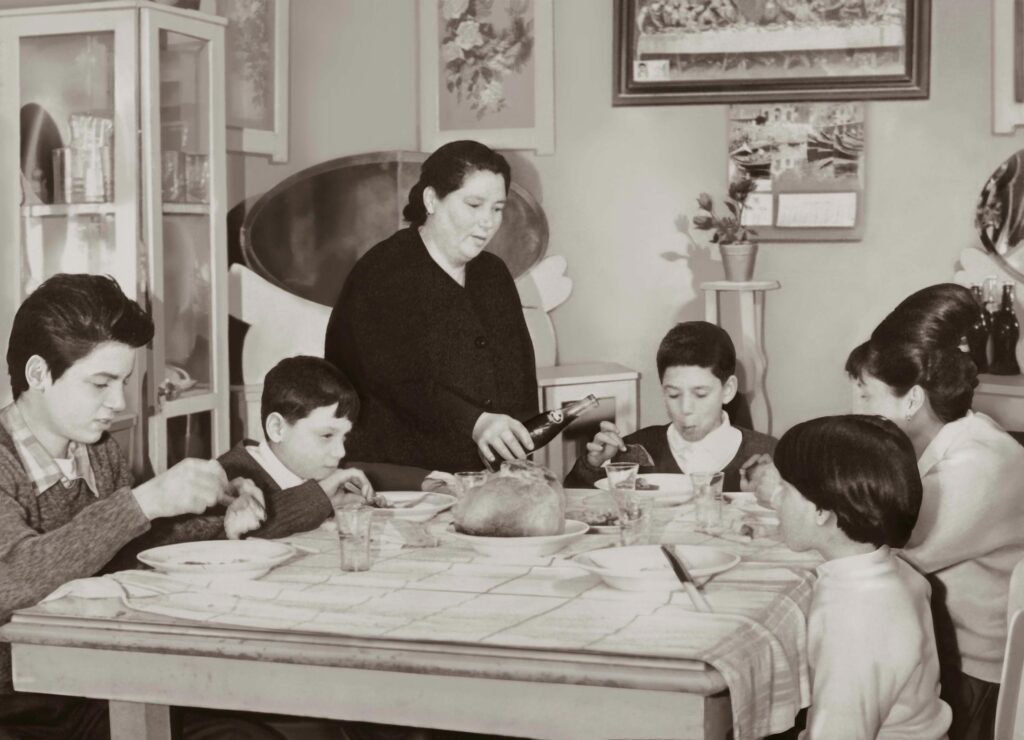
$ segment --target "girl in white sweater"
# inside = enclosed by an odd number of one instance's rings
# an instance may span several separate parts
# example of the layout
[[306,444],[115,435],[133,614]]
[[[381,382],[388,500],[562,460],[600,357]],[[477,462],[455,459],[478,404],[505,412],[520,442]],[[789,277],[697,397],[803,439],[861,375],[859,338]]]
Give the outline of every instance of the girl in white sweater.
[[1006,614],[1009,579],[1014,565],[1024,557],[1024,449],[988,417],[970,411],[978,373],[963,340],[979,309],[967,288],[945,283],[925,288],[907,298],[879,324],[870,339],[852,352],[845,366],[854,384],[854,411],[885,415],[910,437],[916,454],[924,491],[920,517],[903,555],[933,579],[935,616],[942,667],[942,696],[953,708],[952,740],[991,739],[1007,631]]
[[946,737],[951,711],[939,697],[939,667],[930,608],[930,588],[926,579],[889,549],[907,543],[921,506],[922,489],[911,442],[894,424],[876,416],[837,416],[812,420],[796,425],[781,438],[774,459],[782,480],[775,497],[785,543],[794,550],[817,550],[827,561],[820,566],[808,618],[808,648],[812,684],[811,705],[802,739],[863,740],[870,738],[933,740]]

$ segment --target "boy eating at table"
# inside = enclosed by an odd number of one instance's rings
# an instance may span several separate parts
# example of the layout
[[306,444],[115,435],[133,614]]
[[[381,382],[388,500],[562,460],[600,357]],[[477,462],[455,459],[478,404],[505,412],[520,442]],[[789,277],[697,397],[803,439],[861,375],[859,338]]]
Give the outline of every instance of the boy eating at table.
[[[230,512],[262,509],[261,496],[250,481],[229,479],[217,461],[188,459],[137,487],[121,450],[107,432],[116,416],[126,408],[125,386],[134,369],[136,350],[153,339],[152,320],[108,277],[85,275],[55,275],[26,298],[14,317],[6,355],[14,402],[0,410],[0,625],[8,621],[12,612],[35,604],[64,583],[99,573],[119,551],[153,539],[153,544],[224,536],[224,516],[196,516],[221,503]],[[0,644],[0,736],[108,738],[106,702],[13,691],[9,645]],[[237,737],[277,737],[248,722],[220,717],[213,720],[216,727],[228,725]],[[210,726],[211,718],[183,717],[187,734]]]
[[806,730],[800,738],[837,740],[882,737],[926,739],[946,738],[952,711],[939,697],[939,665],[930,606],[930,588],[926,579],[889,549],[904,547],[916,522],[922,498],[922,486],[911,441],[891,422],[876,416],[837,416],[816,419],[796,425],[781,437],[773,459],[778,472],[772,496],[786,544],[795,551],[816,550],[826,561],[819,566],[808,618],[808,648],[812,687]]
[[775,445],[775,438],[733,425],[723,407],[731,402],[737,394],[736,353],[731,337],[721,328],[704,320],[678,323],[666,334],[659,346],[656,359],[669,424],[648,426],[623,438],[613,422],[602,422],[598,434],[587,445],[587,454],[579,458],[565,480],[566,487],[592,487],[597,480],[605,476],[601,466],[606,462],[639,462],[639,474],[663,473],[724,472],[724,491],[739,491],[739,467],[752,456],[771,452]]
[[266,373],[261,401],[261,417],[265,440],[259,443],[249,440],[241,441],[218,459],[229,477],[241,476],[252,480],[266,497],[268,521],[275,521],[279,527],[296,531],[313,529],[332,515],[333,509],[351,491],[372,500],[375,495],[365,474],[357,469],[338,468],[345,453],[345,440],[358,414],[359,400],[355,389],[341,371],[324,359],[311,356],[294,356],[281,361]]

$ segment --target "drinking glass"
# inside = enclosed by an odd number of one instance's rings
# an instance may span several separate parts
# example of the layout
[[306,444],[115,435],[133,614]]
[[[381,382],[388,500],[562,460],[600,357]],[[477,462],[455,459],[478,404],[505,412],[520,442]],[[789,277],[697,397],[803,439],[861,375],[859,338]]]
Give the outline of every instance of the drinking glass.
[[161,172],[162,198],[165,203],[176,203],[184,201],[184,176],[183,153],[179,151],[169,151],[161,152]]
[[458,472],[454,474],[455,480],[455,484],[453,492],[459,498],[463,497],[469,489],[482,484],[487,479],[487,473],[483,471],[473,471],[471,472]]
[[209,203],[209,159],[207,155],[199,154],[185,154],[185,189],[186,201],[190,203]]
[[608,490],[621,512],[625,504],[625,496],[623,492],[634,491],[639,468],[638,463],[608,463],[604,466],[608,483]]
[[653,528],[654,508],[654,502],[650,497],[632,492],[622,492],[623,503],[619,508],[620,539],[623,546],[649,544]]
[[338,530],[340,549],[340,568],[345,571],[364,571],[369,570],[371,564],[370,547],[371,539],[370,535],[373,509],[369,507],[354,506],[335,509],[334,513]]
[[724,521],[722,488],[723,488],[724,472],[714,473],[693,473],[689,475],[694,493],[696,528],[698,532],[710,533],[714,534],[722,532],[725,527]]

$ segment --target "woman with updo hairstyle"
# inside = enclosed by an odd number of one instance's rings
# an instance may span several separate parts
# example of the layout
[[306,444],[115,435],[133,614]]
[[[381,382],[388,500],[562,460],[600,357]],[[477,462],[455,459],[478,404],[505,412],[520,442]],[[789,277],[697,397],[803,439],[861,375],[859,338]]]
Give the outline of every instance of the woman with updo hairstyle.
[[965,339],[979,309],[969,291],[960,285],[942,284],[922,289],[904,300],[876,327],[869,340],[852,351],[845,366],[853,384],[853,411],[879,415],[890,419],[908,435],[914,447],[924,488],[920,514],[903,556],[933,579],[937,634],[942,661],[942,698],[954,709],[949,738],[992,738],[1007,632],[1006,613],[1010,575],[1024,555],[1024,449],[988,416],[970,411],[978,376]]
[[533,447],[529,434],[521,422],[538,411],[535,359],[517,288],[502,258],[484,251],[501,224],[511,178],[508,162],[501,155],[476,141],[462,140],[444,145],[427,158],[402,214],[410,225],[377,244],[359,259],[348,276],[328,323],[324,356],[349,376],[360,393],[362,410],[348,443],[348,460],[402,464],[451,472],[481,469],[484,460],[524,458]]

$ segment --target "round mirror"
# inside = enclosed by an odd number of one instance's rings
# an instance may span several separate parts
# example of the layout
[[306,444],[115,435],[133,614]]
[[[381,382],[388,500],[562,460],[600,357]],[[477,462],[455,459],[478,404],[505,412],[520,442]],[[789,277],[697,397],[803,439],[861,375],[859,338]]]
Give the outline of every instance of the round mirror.
[[996,169],[984,185],[979,198],[976,214],[976,223],[984,249],[1011,275],[1019,281],[1024,281],[1024,248],[1021,243],[1024,238],[1024,150],[1020,150],[1011,156]]
[[[242,261],[257,274],[298,296],[332,307],[355,261],[373,246],[406,225],[400,216],[427,153],[392,151],[345,157],[313,166],[286,179],[256,201],[246,215],[239,234]],[[513,182],[500,228],[486,249],[502,257],[514,277],[519,277],[543,258],[548,243],[548,225],[543,210],[528,192]]]

